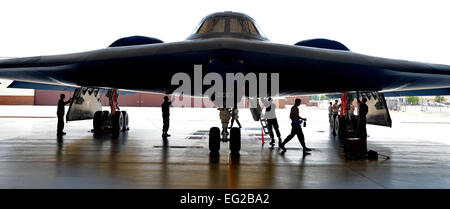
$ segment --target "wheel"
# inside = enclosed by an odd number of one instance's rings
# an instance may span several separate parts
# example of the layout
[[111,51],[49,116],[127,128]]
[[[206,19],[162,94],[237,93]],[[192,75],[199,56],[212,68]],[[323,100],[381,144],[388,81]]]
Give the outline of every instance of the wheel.
[[346,131],[347,127],[346,126],[346,119],[344,118],[340,118],[336,121],[338,121],[337,132],[338,133],[336,133],[339,138],[344,138],[346,135]]
[[123,124],[124,122],[122,113],[118,111],[118,112],[115,113],[112,117],[112,127],[113,133],[117,133],[120,132],[120,131],[123,126]]
[[218,152],[220,149],[220,129],[217,127],[212,127],[209,132],[209,148],[211,152]]
[[127,117],[129,117],[126,111],[121,111],[123,118],[123,122],[122,131],[125,131],[129,130],[129,125],[128,127],[129,122],[129,118]]
[[241,147],[241,136],[240,129],[236,127],[232,127],[230,133],[230,143],[229,147],[231,152],[234,153],[238,153],[240,151]]
[[339,116],[335,116],[337,117],[334,119],[333,131],[333,135],[336,136],[338,135],[339,129]]
[[350,160],[350,156],[347,152],[346,154],[345,152],[344,157],[346,160]]
[[110,115],[109,111],[102,111],[103,114],[102,115],[103,121],[102,119],[103,125],[103,126],[107,125],[109,122],[107,121],[111,121],[109,119]]
[[102,111],[99,111],[95,112],[93,120],[93,126],[94,132],[98,132],[102,130],[103,126],[103,113]]

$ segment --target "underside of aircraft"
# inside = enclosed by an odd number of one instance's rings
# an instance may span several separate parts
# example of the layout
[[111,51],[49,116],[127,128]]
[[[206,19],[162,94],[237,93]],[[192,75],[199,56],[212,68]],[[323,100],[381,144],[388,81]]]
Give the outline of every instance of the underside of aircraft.
[[[241,73],[245,75],[249,73],[266,74],[279,73],[279,95],[258,91],[255,97],[245,94],[250,100],[262,99],[264,95],[273,96],[325,94],[341,98],[343,106],[339,120],[332,123],[334,133],[341,136],[347,126],[345,116],[353,98],[359,96],[368,100],[369,110],[368,123],[387,126],[391,126],[391,121],[384,96],[431,95],[450,95],[450,66],[444,65],[380,58],[351,52],[346,46],[339,42],[325,39],[316,39],[301,41],[293,45],[272,43],[263,35],[253,19],[245,14],[232,12],[218,12],[205,17],[194,32],[185,41],[166,43],[156,38],[137,36],[127,37],[119,39],[106,48],[92,51],[71,54],[8,59],[0,61],[0,78],[15,80],[9,88],[49,89],[54,90],[74,90],[74,97],[67,115],[67,121],[93,119],[93,130],[98,133],[105,129],[112,129],[115,133],[128,130],[128,113],[120,110],[117,100],[118,95],[136,92],[149,92],[167,94],[172,94],[180,85],[171,85],[171,78],[180,71],[194,78],[194,65],[202,66],[203,74],[215,73],[225,78],[227,73]],[[231,151],[240,151],[240,129],[231,129],[230,146]],[[219,137],[217,131],[211,131],[210,136],[210,148],[213,152],[218,150]],[[102,111],[99,97],[104,92],[109,98],[111,111]],[[261,107],[259,105],[250,109],[256,122],[261,119]],[[204,85],[199,94],[192,92],[190,96],[203,96],[209,85]],[[235,105],[241,98],[228,98],[224,96],[221,101],[232,99]]]

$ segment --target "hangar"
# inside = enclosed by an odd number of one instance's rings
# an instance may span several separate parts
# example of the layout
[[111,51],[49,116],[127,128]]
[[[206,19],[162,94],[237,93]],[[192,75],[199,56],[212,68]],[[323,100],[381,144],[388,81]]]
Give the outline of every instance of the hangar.
[[[51,104],[60,92],[49,92],[53,87],[74,89],[74,93],[67,93],[76,99],[71,102],[67,116],[76,117],[67,127],[68,134],[63,141],[57,141],[52,127],[56,127],[54,106],[1,106],[3,130],[0,145],[1,187],[6,188],[448,188],[448,135],[433,131],[441,130],[450,123],[447,115],[438,118],[413,115],[406,113],[390,113],[384,95],[434,95],[438,92],[447,92],[450,85],[450,67],[443,65],[379,58],[355,53],[336,41],[321,39],[302,41],[292,45],[271,43],[262,34],[252,18],[245,14],[232,12],[218,12],[205,17],[187,41],[163,43],[153,38],[144,38],[148,43],[134,43],[135,37],[125,38],[127,44],[113,44],[103,49],[73,54],[8,59],[0,61],[0,78],[15,80],[11,87],[38,89],[33,92],[33,104]],[[287,136],[293,122],[289,118],[293,100],[299,95],[325,94],[341,100],[340,116],[331,123],[326,106],[309,107],[300,104],[301,115],[308,119],[308,126],[304,125],[306,140],[312,152],[304,153],[296,141],[286,146],[286,153],[268,144],[261,109],[257,101],[253,108],[250,101],[262,99],[263,92],[258,91],[257,98],[245,98],[241,113],[240,120],[245,125],[242,129],[232,128],[230,136],[213,133],[213,129],[220,125],[217,108],[171,108],[171,138],[161,137],[162,118],[160,106],[164,95],[173,94],[177,86],[170,86],[170,78],[180,70],[188,75],[194,65],[199,63],[207,67],[208,72],[223,76],[227,73],[280,72],[280,95],[270,95],[281,101],[277,113],[283,136]],[[349,111],[354,100],[361,97],[368,100],[370,107],[367,122],[374,125],[368,127],[368,136],[354,134]],[[372,160],[366,158],[353,160],[346,158],[346,144],[351,138],[364,142],[365,147],[378,151],[380,158]],[[222,97],[212,96],[208,100],[235,100],[233,92]],[[123,129],[123,115],[132,116],[128,129]],[[300,76],[306,79],[301,89],[296,79]],[[100,104],[100,109],[84,108],[92,103]],[[104,132],[110,124],[116,136]],[[117,103],[127,107],[127,114],[121,112]],[[152,82],[145,82],[150,73],[154,76]],[[120,76],[108,72],[128,71]],[[373,79],[361,81],[360,77],[368,75]],[[111,112],[103,110],[102,104],[110,106]],[[423,128],[430,130],[424,135],[419,130]],[[375,125],[392,126],[392,129]],[[246,95],[245,89],[237,89]]]

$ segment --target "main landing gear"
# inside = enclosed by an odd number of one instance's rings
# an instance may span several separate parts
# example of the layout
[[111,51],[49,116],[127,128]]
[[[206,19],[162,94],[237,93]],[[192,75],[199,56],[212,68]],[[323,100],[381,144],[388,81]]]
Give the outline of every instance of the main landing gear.
[[122,131],[126,131],[129,130],[129,117],[126,111],[120,111],[117,101],[118,97],[117,90],[116,89],[112,90],[108,90],[107,96],[109,99],[109,104],[112,112],[106,111],[99,111],[95,112],[93,120],[93,130],[95,134],[98,134],[110,131],[114,134],[118,134]]
[[341,118],[338,114],[332,121],[330,125],[330,127],[332,130],[332,135],[334,136],[338,136],[339,138],[343,138],[345,135],[347,127],[346,126],[346,122],[347,124],[346,118],[342,117]]

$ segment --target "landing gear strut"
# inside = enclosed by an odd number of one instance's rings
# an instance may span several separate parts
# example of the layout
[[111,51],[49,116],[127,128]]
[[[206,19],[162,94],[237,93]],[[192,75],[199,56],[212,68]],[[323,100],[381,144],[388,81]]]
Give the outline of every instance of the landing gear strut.
[[353,99],[352,95],[350,94],[343,93],[341,99],[341,105],[340,112],[338,115],[332,116],[334,118],[329,122],[331,123],[332,133],[333,136],[337,136],[341,139],[348,135],[348,128],[347,126],[350,120],[350,113],[347,112],[350,110],[350,104],[352,103]]
[[112,130],[113,134],[117,134],[121,131],[125,131],[129,130],[128,124],[129,120],[128,115],[126,111],[120,111],[117,101],[118,97],[117,90],[113,89],[114,90],[108,90],[107,96],[109,99],[109,104],[111,109],[111,113],[108,111],[99,111],[95,112],[93,122],[93,129],[94,133],[101,133],[106,130]]

